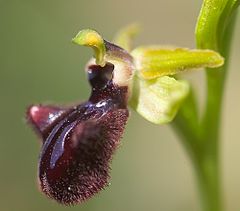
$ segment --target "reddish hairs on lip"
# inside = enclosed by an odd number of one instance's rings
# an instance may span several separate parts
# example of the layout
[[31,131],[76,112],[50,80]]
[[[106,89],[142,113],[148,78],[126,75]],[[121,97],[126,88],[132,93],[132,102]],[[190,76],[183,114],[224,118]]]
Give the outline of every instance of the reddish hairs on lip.
[[80,203],[102,190],[108,183],[110,166],[109,167],[112,156],[118,146],[126,124],[129,114],[127,108],[127,87],[118,87],[112,83],[112,73],[114,66],[109,63],[104,67],[94,65],[89,67],[89,80],[92,87],[92,93],[88,101],[70,108],[63,108],[56,106],[52,106],[36,105],[30,106],[27,112],[27,117],[29,121],[33,126],[37,133],[41,135],[43,145],[40,153],[38,174],[39,178],[39,185],[41,189],[46,195],[62,204],[68,205],[73,204]]

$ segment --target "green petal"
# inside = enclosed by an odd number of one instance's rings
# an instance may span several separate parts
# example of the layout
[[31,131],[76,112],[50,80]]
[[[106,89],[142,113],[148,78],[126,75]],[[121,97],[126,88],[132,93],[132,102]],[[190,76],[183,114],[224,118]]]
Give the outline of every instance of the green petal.
[[128,51],[132,50],[132,41],[138,33],[140,28],[138,24],[132,24],[127,26],[118,32],[113,41],[116,44],[124,49]]
[[84,29],[86,30],[82,30],[71,40],[75,43],[80,45],[92,47],[94,49],[96,61],[96,64],[103,66],[105,65],[105,62],[104,57],[106,53],[105,44],[103,39],[96,31],[89,29]]
[[132,96],[129,103],[131,107],[135,110],[146,119],[151,122],[157,124],[162,124],[170,122],[175,116],[181,104],[185,98],[188,94],[189,90],[189,86],[187,82],[183,81],[178,81],[171,77],[165,76],[150,80],[145,80],[138,78],[140,77],[135,76],[133,85]]
[[136,49],[131,53],[134,58],[136,69],[140,72],[138,72],[141,77],[145,79],[150,79],[155,78],[166,75],[173,75],[183,71],[196,68],[209,67],[213,68],[223,65],[224,60],[219,53],[209,50],[192,50],[185,48],[172,48],[146,47],[141,47]]

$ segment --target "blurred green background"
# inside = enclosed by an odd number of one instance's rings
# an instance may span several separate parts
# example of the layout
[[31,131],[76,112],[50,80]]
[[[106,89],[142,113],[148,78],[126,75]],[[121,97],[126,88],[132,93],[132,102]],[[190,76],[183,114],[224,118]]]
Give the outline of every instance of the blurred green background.
[[[37,163],[40,143],[35,135],[26,124],[25,117],[26,107],[30,104],[40,102],[66,104],[86,99],[89,94],[89,89],[83,69],[92,52],[88,49],[71,44],[71,38],[82,28],[96,28],[105,38],[110,40],[119,28],[133,22],[140,22],[144,29],[135,43],[140,44],[168,44],[189,47],[194,47],[194,27],[200,7],[202,1],[186,0],[182,1],[176,0],[150,0],[146,1],[128,0],[115,1],[105,0],[98,1],[74,0],[40,0],[0,0],[0,211],[80,210],[85,211],[160,211],[199,211],[199,206],[194,178],[190,163],[179,141],[169,126],[156,126],[147,122],[133,112],[130,119],[120,148],[116,154],[112,164],[111,185],[95,197],[81,205],[73,207],[64,207],[48,199],[38,191],[36,181]],[[239,65],[240,43],[238,38],[240,34],[240,18],[238,18],[234,39],[230,67],[226,89],[222,130],[222,143],[221,147],[222,159],[223,187],[226,207],[228,211],[240,210],[240,170],[239,166],[240,156],[240,142],[238,133],[240,114],[240,71]],[[191,73],[186,76],[195,84],[201,98],[204,96],[204,73],[200,71]]]

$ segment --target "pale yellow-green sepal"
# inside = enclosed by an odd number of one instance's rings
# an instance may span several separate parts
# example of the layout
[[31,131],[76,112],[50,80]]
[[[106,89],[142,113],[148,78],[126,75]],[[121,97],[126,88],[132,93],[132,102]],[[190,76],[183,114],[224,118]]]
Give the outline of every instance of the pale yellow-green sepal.
[[131,51],[132,49],[132,41],[138,33],[140,28],[138,24],[131,24],[122,29],[118,32],[113,40],[113,43],[117,44],[119,46],[128,51]]
[[133,90],[132,97],[129,102],[131,107],[135,110],[147,120],[153,123],[158,124],[162,124],[170,122],[175,116],[181,104],[189,92],[189,84],[184,81],[178,81],[171,77],[165,76],[150,80],[145,80],[135,76],[133,83]]
[[71,40],[75,43],[80,45],[92,47],[95,53],[96,63],[99,65],[103,66],[105,65],[105,61],[104,59],[106,52],[106,50],[103,38],[95,31],[90,29],[86,29],[82,30]]
[[185,48],[168,48],[156,47],[140,47],[132,51],[132,55],[134,58],[136,68],[141,78],[148,79],[156,78],[158,77],[168,75],[172,75],[191,69],[207,67],[213,68],[223,65],[224,61],[223,57],[215,51],[207,50],[192,50]]

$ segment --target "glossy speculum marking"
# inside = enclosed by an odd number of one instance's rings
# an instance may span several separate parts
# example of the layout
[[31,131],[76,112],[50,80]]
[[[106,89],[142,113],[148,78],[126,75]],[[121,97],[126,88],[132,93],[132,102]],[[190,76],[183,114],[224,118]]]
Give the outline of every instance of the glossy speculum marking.
[[113,154],[118,145],[129,115],[127,107],[128,90],[128,86],[119,86],[113,83],[114,71],[114,65],[110,63],[106,63],[104,67],[94,64],[89,65],[87,72],[89,81],[92,88],[92,92],[89,100],[73,107],[67,108],[62,108],[57,106],[45,105],[34,105],[29,107],[27,114],[28,119],[36,131],[41,137],[43,146],[40,153],[38,171],[38,179],[41,190],[49,197],[65,205],[80,203],[89,198],[101,190],[108,184],[109,174],[109,165]]

